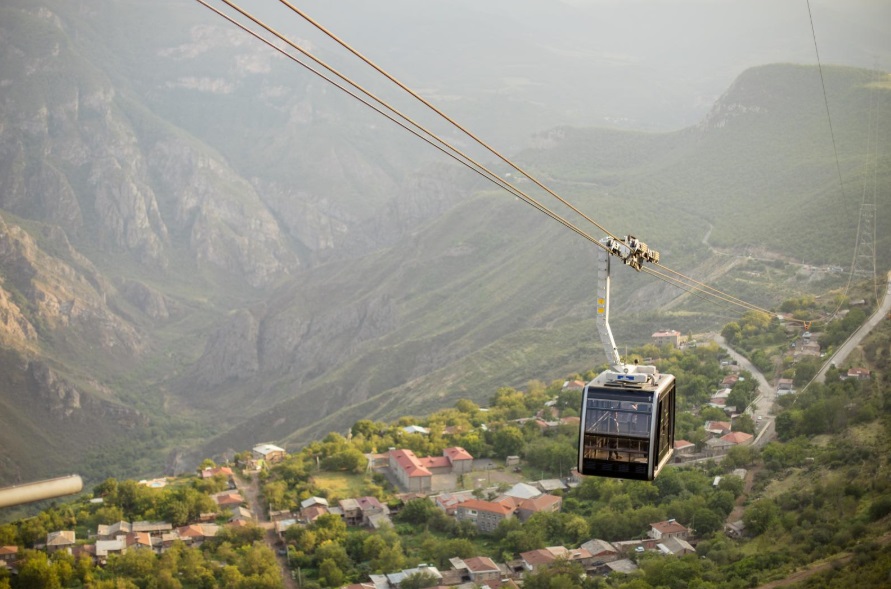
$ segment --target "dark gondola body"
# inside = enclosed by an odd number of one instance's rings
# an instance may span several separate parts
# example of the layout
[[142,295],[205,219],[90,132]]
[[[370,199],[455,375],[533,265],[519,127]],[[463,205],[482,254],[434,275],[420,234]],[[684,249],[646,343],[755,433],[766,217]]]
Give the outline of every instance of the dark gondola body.
[[674,442],[675,393],[674,375],[658,373],[653,366],[626,366],[625,373],[608,370],[600,374],[585,387],[582,400],[579,447],[579,472],[584,475],[640,480],[653,480],[672,457]]

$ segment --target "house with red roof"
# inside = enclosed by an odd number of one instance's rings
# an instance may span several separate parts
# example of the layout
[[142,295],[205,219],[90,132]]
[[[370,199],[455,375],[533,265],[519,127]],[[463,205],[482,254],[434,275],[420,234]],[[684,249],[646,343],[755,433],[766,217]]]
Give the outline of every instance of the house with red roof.
[[467,451],[460,447],[451,447],[444,450],[442,456],[418,458],[411,450],[403,449],[392,450],[388,453],[389,459],[389,470],[397,479],[404,489],[410,492],[429,492],[432,487],[432,477],[436,474],[466,473],[472,470],[473,457]]
[[6,564],[11,566],[17,561],[19,557],[18,550],[18,546],[12,545],[5,546],[0,546],[0,561]]
[[517,510],[517,515],[521,522],[524,522],[536,513],[543,512],[559,512],[562,507],[562,497],[548,494],[542,494],[535,497],[521,500]]
[[443,452],[448,459],[451,466],[451,472],[457,474],[462,474],[471,472],[473,463],[473,456],[462,447],[451,447],[445,449]]
[[680,439],[674,441],[674,451],[679,455],[687,455],[691,454],[695,452],[695,444],[686,440]]
[[737,445],[744,445],[750,443],[753,439],[753,435],[743,432],[732,432],[720,437],[720,439],[731,443]]
[[486,533],[494,531],[502,520],[514,517],[515,508],[512,505],[500,503],[472,499],[463,502],[458,505],[456,511],[456,519],[459,521],[470,521],[474,523],[479,531]]
[[225,492],[214,495],[213,498],[220,507],[232,507],[240,505],[244,502],[244,498],[237,492]]
[[652,338],[655,345],[660,346],[668,344],[675,348],[680,347],[682,337],[681,333],[675,330],[668,330],[664,331],[659,331],[652,334]]
[[223,466],[223,467],[206,468],[198,472],[201,479],[208,479],[220,475],[227,477],[232,477],[234,473],[230,467]]
[[411,450],[401,449],[389,451],[389,470],[395,476],[402,487],[409,491],[421,492],[430,491],[432,483],[432,473],[422,465],[420,461]]

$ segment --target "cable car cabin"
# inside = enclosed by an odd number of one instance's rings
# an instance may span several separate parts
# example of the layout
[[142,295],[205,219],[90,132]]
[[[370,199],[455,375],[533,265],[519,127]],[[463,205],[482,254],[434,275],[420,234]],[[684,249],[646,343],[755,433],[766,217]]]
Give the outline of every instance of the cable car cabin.
[[579,449],[579,472],[584,475],[640,480],[653,480],[672,456],[674,443],[675,379],[673,375],[657,373],[655,366],[625,366],[625,373],[606,370],[585,386],[582,400]]

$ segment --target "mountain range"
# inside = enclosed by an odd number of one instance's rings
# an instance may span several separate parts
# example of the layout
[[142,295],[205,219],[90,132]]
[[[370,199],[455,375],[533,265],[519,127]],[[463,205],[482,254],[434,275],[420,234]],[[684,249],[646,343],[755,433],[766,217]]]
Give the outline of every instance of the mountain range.
[[[469,171],[444,158],[239,32],[178,4],[101,0],[73,2],[12,0],[0,13],[0,484],[80,470],[92,480],[190,468],[196,459],[271,441],[295,447],[321,433],[345,429],[358,419],[420,414],[465,397],[484,404],[498,387],[559,378],[592,368],[603,361],[594,324],[595,246]],[[879,131],[891,118],[891,80],[884,72],[850,67],[776,64],[743,71],[696,124],[660,133],[610,128],[553,127],[531,135],[526,148],[510,156],[590,216],[619,234],[636,234],[661,252],[665,265],[708,280],[756,304],[769,305],[804,291],[822,293],[843,287],[847,275],[801,276],[802,265],[851,267],[863,205],[877,205],[875,253],[879,272],[888,268],[889,231],[881,211],[891,188],[888,135]],[[713,308],[667,284],[629,271],[615,278],[614,320],[620,341],[639,345],[658,329],[716,330],[737,311]],[[501,177],[516,178],[516,171],[492,164]],[[518,186],[547,199],[521,179]]]

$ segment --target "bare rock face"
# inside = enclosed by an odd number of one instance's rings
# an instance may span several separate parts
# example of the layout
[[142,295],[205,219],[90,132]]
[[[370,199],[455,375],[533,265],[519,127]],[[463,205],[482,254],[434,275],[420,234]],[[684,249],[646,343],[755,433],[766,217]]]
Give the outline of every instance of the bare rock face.
[[299,262],[286,244],[278,224],[250,185],[220,161],[197,152],[184,142],[175,140],[157,142],[150,155],[150,163],[164,193],[173,196],[166,206],[172,231],[188,236],[190,250],[199,264],[207,264],[244,278],[247,283],[255,287],[264,286],[287,275]]
[[[15,313],[11,304],[7,306],[7,318],[18,325],[29,324],[31,328],[21,327],[23,338],[47,337],[52,332],[70,332],[97,349],[130,357],[140,353],[144,345],[138,331],[108,308],[107,297],[112,291],[93,266],[69,246],[63,235],[48,229],[47,242],[55,246],[60,256],[53,256],[39,248],[32,237],[19,226],[4,222],[0,217],[0,267],[4,269],[2,288],[8,293],[14,293]],[[10,294],[0,298],[10,300]]]
[[148,420],[137,410],[110,401],[99,399],[88,393],[82,391],[48,367],[46,363],[40,360],[27,361],[26,374],[29,388],[35,399],[47,409],[52,417],[61,420],[81,419],[85,417],[84,413],[88,413],[90,417],[98,417],[121,426],[130,428],[147,424]]
[[121,292],[128,301],[138,308],[147,316],[154,319],[163,321],[169,319],[170,315],[166,297],[158,291],[147,286],[141,282],[133,280],[126,280],[121,288]]
[[30,361],[27,367],[27,373],[32,389],[55,417],[64,418],[70,417],[76,412],[82,409],[80,391],[69,383],[57,377],[55,373],[42,361]]
[[232,380],[243,380],[255,375],[259,368],[258,343],[259,324],[254,315],[245,309],[233,313],[229,321],[220,327],[208,340],[204,353],[198,363],[195,371],[199,382],[208,388]]

